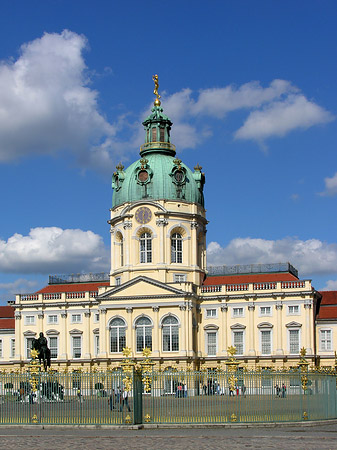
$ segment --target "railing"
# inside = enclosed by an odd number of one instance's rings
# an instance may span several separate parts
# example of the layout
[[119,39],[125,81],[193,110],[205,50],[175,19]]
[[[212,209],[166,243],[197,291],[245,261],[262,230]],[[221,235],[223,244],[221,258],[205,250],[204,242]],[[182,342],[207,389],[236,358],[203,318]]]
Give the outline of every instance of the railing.
[[140,148],[140,152],[152,149],[161,149],[166,150],[166,149],[174,151],[176,150],[176,146],[168,142],[150,142],[143,144]]
[[20,297],[21,301],[37,301],[39,297],[39,295],[37,294],[20,294]]
[[249,284],[247,283],[243,283],[245,284],[230,284],[226,285],[226,291],[247,291],[249,287]]
[[66,298],[68,299],[72,299],[85,298],[85,292],[67,292],[66,294]]
[[304,288],[306,287],[305,281],[293,281],[289,282],[274,282],[248,283],[234,284],[212,285],[205,285],[200,287],[201,293],[229,292],[250,291],[274,290]]
[[207,286],[201,286],[201,291],[202,293],[211,292],[221,292],[222,290],[222,285],[211,285]]
[[282,282],[281,284],[281,288],[284,289],[302,288],[306,287],[305,286],[305,282],[303,281],[293,281],[289,282]]
[[[129,393],[127,402],[123,397],[125,375],[120,371],[112,371],[89,373],[74,372],[62,373],[47,373],[41,372],[35,375],[35,391],[29,373],[0,373],[0,425],[15,424],[27,424],[90,425],[146,423],[153,424],[189,424],[226,423],[289,422],[336,419],[336,374],[327,374],[306,372],[306,386],[302,387],[303,375],[299,372],[235,372],[235,385],[230,380],[233,373],[220,370],[208,371],[178,371],[168,370],[150,372],[151,384],[150,392],[142,394],[142,384],[135,383],[136,373],[133,380],[133,389]],[[136,422],[136,410],[140,421]]]
[[298,271],[288,262],[286,263],[258,264],[238,265],[209,266],[207,267],[208,275],[211,276],[222,275],[245,274],[271,273],[289,272],[298,277]]
[[70,283],[91,282],[96,282],[94,281],[100,282],[109,281],[109,274],[104,272],[100,273],[75,274],[52,275],[49,275],[49,284],[66,284]]
[[275,282],[269,282],[267,283],[254,283],[253,289],[256,290],[263,290],[276,289],[277,285],[277,283]]
[[43,299],[46,300],[52,300],[61,299],[61,293],[44,293],[43,295]]

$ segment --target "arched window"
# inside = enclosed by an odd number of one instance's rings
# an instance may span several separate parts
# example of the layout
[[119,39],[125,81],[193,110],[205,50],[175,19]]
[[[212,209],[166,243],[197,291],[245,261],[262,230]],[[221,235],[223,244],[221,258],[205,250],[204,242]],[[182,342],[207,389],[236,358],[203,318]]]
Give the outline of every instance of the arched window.
[[110,323],[110,351],[111,353],[122,352],[123,348],[127,347],[126,346],[126,325],[123,319],[119,318],[114,318]]
[[151,263],[152,261],[152,242],[151,235],[149,232],[145,232],[141,234],[140,239],[140,263]]
[[173,233],[171,237],[171,262],[174,263],[182,263],[183,258],[182,245],[182,238],[181,234],[177,233]]
[[178,320],[172,316],[167,316],[162,322],[162,331],[163,347],[163,351],[179,351],[179,333]]
[[152,325],[150,319],[147,317],[140,317],[136,322],[136,342],[137,352],[142,352],[144,348],[148,348],[152,351]]
[[116,235],[116,240],[120,248],[120,266],[123,266],[124,264],[124,254],[123,237],[122,235],[119,231]]

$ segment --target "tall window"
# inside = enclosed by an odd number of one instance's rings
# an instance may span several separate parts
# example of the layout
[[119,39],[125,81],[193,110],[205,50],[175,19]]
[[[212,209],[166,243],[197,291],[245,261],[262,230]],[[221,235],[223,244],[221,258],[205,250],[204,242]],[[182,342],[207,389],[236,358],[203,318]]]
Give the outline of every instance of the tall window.
[[81,336],[73,336],[72,339],[72,348],[73,358],[81,358],[82,348],[82,344],[81,346],[82,340]]
[[58,338],[54,336],[53,337],[49,337],[49,342],[50,354],[51,358],[56,359],[58,356]]
[[15,357],[15,339],[11,339],[11,344],[10,355],[11,357]]
[[118,244],[120,248],[120,266],[123,266],[124,264],[124,254],[123,237],[122,235],[119,231],[116,235],[117,246]]
[[217,350],[217,333],[216,331],[212,332],[214,331],[210,332],[207,332],[207,352],[208,356],[216,356]]
[[3,356],[3,342],[1,338],[0,340],[0,358],[4,357]]
[[99,339],[99,335],[97,334],[95,334],[94,339],[94,343],[95,347],[94,352],[96,357],[98,356],[100,352]]
[[146,347],[152,350],[152,325],[150,319],[146,317],[142,317],[137,320],[136,325],[136,334],[137,352],[141,352]]
[[31,358],[31,351],[33,340],[35,338],[31,337],[33,338],[26,338],[26,358],[29,359]]
[[162,325],[163,348],[163,351],[179,351],[179,335],[178,320],[172,316],[168,316],[163,320]]
[[264,355],[270,355],[271,353],[271,330],[261,330],[261,354]]
[[289,347],[290,354],[298,354],[300,349],[299,338],[299,330],[294,329],[294,330],[289,329]]
[[244,348],[243,344],[243,340],[244,332],[242,331],[234,331],[233,334],[233,345],[236,349],[237,353],[235,354],[239,355],[243,355]]
[[151,234],[147,232],[145,232],[141,234],[140,239],[140,262],[143,263],[151,263],[152,261],[152,243]]
[[174,263],[182,263],[183,258],[182,247],[182,238],[181,234],[177,233],[173,233],[171,239],[171,262]]
[[331,330],[320,330],[320,350],[325,351],[332,350],[332,335]]
[[120,318],[114,318],[110,323],[110,352],[113,353],[120,353],[126,346],[126,326],[124,320]]

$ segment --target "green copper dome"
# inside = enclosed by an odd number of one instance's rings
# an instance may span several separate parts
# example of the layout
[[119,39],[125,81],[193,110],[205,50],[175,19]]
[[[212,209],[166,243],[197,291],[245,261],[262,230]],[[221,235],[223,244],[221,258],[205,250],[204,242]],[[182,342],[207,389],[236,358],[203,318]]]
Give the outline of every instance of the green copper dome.
[[141,158],[133,163],[125,170],[121,163],[117,166],[112,178],[112,186],[114,190],[112,202],[113,208],[127,202],[143,200],[160,200],[160,199],[185,201],[204,205],[203,189],[204,181],[204,176],[199,165],[195,167],[194,173],[179,159],[175,157],[175,146],[170,143],[170,132],[172,123],[168,117],[163,113],[163,109],[160,104],[158,92],[154,91],[157,97],[152,112],[143,123],[145,131],[145,142],[141,147]]

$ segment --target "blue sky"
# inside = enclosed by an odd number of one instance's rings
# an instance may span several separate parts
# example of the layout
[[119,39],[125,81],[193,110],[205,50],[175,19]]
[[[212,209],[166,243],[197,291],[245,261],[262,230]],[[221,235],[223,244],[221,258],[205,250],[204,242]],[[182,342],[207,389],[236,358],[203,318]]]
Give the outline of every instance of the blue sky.
[[336,124],[337,112],[337,26],[336,1],[219,1],[123,2],[99,0],[93,1],[3,1],[0,5],[0,200],[1,216],[0,239],[0,301],[4,303],[16,293],[33,292],[46,284],[49,274],[109,271],[109,209],[111,205],[111,175],[118,162],[128,165],[138,157],[139,147],[144,140],[141,122],[149,112],[153,98],[152,74],[158,73],[163,108],[173,121],[172,138],[180,158],[192,168],[199,162],[206,174],[205,195],[208,221],[208,262],[215,265],[290,261],[298,270],[302,279],[311,278],[316,289],[337,289],[337,247],[336,224],[337,188]]

